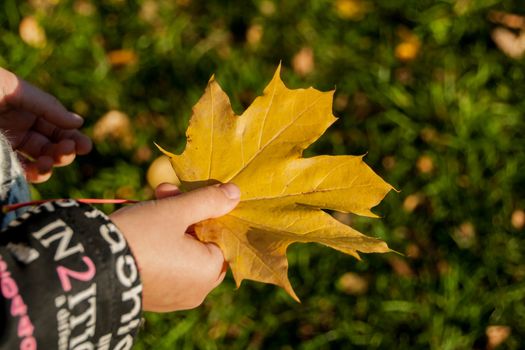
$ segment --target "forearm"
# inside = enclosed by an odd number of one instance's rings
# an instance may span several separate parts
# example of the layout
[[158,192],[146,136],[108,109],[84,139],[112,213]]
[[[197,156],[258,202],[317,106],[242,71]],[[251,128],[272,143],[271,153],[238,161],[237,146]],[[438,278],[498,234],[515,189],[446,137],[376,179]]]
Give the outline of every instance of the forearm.
[[142,306],[142,288],[136,263],[123,236],[105,215],[92,207],[72,201],[48,203],[39,206],[11,223],[9,227],[0,234],[0,316],[4,324],[0,329],[0,347],[19,348],[22,343],[38,343],[39,348],[75,349],[102,348],[130,349],[139,325]]

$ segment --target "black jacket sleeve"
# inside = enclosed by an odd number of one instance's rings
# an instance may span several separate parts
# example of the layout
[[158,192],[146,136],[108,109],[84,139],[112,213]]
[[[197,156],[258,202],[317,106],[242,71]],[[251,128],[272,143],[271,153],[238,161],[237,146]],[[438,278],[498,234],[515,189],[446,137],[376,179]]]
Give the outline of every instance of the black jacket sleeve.
[[0,349],[130,349],[141,320],[142,287],[136,263],[123,236],[112,222],[101,212],[87,205],[73,201],[48,202],[33,209],[10,223],[9,227],[0,233]]

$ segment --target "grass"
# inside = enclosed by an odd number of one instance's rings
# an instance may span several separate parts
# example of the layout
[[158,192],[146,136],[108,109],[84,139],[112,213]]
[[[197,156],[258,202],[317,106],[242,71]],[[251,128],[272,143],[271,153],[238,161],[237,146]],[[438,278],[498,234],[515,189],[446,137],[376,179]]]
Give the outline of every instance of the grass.
[[[364,233],[381,238],[402,255],[365,255],[362,262],[316,245],[294,245],[289,249],[290,278],[303,303],[297,304],[277,288],[247,281],[237,291],[230,276],[197,310],[168,314],[148,314],[135,349],[492,349],[494,345],[490,326],[500,325],[510,333],[497,349],[521,349],[525,341],[525,234],[519,217],[525,208],[525,120],[525,67],[522,59],[511,59],[499,50],[491,38],[494,11],[521,12],[517,1],[420,1],[398,0],[370,2],[353,0],[215,1],[34,0],[27,2],[3,0],[0,6],[0,64],[57,96],[69,108],[86,117],[85,130],[96,139],[95,150],[68,168],[59,169],[49,183],[35,187],[37,197],[112,197],[149,198],[152,192],[144,178],[150,162],[160,154],[153,146],[154,141],[176,151],[184,148],[184,134],[191,111],[212,73],[227,91],[238,114],[263,90],[279,61],[283,63],[283,79],[289,87],[314,87],[324,90],[336,88],[334,112],[340,119],[307,154],[367,154],[366,162],[401,193],[392,193],[374,210],[383,217],[378,220],[342,217]],[[102,114],[118,109],[128,116],[129,125],[124,123],[116,133],[96,137]],[[20,37],[20,23],[31,16],[46,34],[45,41],[29,43]]]

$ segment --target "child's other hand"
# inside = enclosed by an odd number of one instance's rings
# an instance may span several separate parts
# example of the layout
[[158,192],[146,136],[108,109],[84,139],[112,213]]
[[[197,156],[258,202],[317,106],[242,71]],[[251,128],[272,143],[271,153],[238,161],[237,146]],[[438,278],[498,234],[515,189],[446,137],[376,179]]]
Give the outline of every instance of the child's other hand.
[[146,311],[164,312],[194,308],[201,304],[205,297],[225,278],[225,263],[223,253],[216,245],[201,242],[186,232],[191,225],[207,219],[223,216],[232,210],[239,202],[240,192],[237,186],[230,184],[202,188],[181,194],[174,185],[163,184],[156,188],[157,200],[144,202],[118,210],[110,216],[112,220],[125,236],[138,264],[143,286],[143,306]]
[[55,98],[21,79],[14,74],[0,67],[0,128],[11,143],[12,147],[28,157],[25,166],[27,179],[32,182],[44,182],[51,176],[53,167],[69,165],[76,156],[88,153],[92,148],[91,140],[77,129],[83,124],[83,119],[79,116],[70,112]]

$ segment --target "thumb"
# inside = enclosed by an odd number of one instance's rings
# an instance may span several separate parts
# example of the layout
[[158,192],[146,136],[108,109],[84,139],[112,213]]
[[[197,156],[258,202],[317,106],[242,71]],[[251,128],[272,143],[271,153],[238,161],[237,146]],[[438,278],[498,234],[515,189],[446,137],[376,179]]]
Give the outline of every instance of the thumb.
[[181,194],[177,196],[166,199],[172,202],[172,206],[176,208],[180,217],[184,222],[188,226],[201,221],[222,216],[233,210],[235,206],[239,203],[240,197],[240,191],[238,187],[231,183],[215,186],[205,187],[193,191]]

